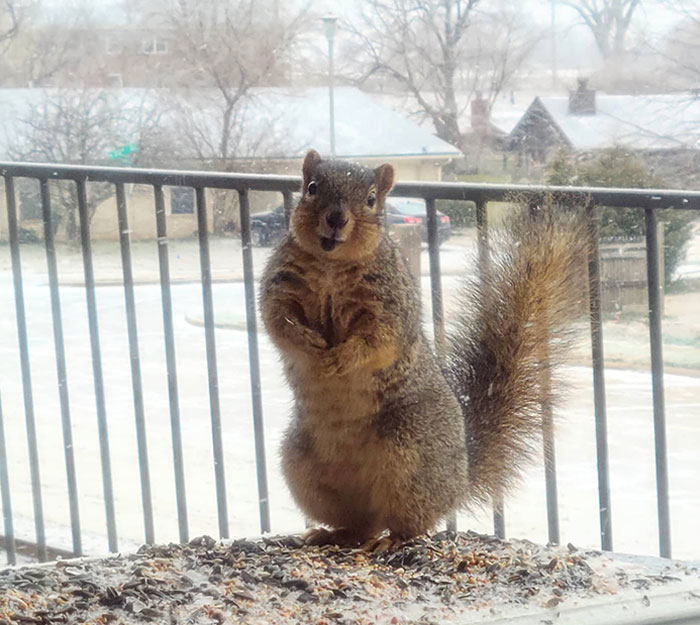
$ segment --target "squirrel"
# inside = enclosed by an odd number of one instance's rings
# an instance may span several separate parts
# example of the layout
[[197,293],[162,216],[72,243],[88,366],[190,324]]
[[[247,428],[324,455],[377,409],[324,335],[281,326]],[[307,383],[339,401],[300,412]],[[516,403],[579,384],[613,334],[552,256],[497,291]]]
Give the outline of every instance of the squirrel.
[[260,300],[264,325],[280,354],[295,401],[291,421],[285,433],[281,451],[282,472],[297,504],[310,519],[324,525],[306,535],[310,544],[373,545],[388,549],[425,532],[460,507],[484,503],[512,487],[533,451],[533,443],[542,426],[540,407],[543,392],[551,397],[555,389],[541,384],[543,372],[566,348],[567,325],[578,312],[580,263],[587,239],[582,220],[555,220],[549,212],[513,220],[507,229],[512,244],[495,250],[480,280],[463,288],[463,302],[442,358],[435,354],[423,332],[419,287],[384,226],[385,199],[394,184],[394,168],[388,163],[374,169],[341,160],[324,160],[312,149],[304,158],[302,195],[290,218],[290,230],[272,253],[262,276]]

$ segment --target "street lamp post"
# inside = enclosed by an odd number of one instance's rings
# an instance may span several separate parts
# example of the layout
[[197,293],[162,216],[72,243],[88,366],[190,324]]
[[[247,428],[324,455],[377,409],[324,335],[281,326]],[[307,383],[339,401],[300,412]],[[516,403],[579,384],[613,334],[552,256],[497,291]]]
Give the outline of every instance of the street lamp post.
[[556,0],[551,0],[550,13],[551,47],[551,59],[552,87],[556,89],[557,83],[557,51],[556,28]]
[[325,28],[325,33],[328,43],[329,93],[330,123],[330,148],[331,158],[335,158],[335,133],[334,110],[334,68],[333,61],[334,41],[337,17],[333,16],[322,17]]

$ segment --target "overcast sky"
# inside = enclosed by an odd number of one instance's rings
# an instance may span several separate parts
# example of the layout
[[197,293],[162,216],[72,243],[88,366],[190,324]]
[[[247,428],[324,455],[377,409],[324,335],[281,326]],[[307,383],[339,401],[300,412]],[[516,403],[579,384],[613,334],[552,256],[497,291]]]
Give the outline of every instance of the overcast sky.
[[[594,39],[586,27],[582,25],[575,11],[569,7],[555,3],[555,25],[557,33],[557,49],[558,65],[561,69],[588,70],[598,62],[599,58]],[[678,20],[677,15],[661,0],[646,0],[637,9],[630,35],[631,40],[636,36],[657,37],[670,29]],[[522,0],[522,5],[531,13],[533,23],[549,33],[551,24],[551,0]],[[324,0],[314,5],[316,9],[350,19],[360,4],[355,0]],[[534,57],[537,62],[548,65],[551,55],[551,41],[548,37],[539,47]],[[319,37],[323,39],[323,30],[319,27]],[[482,0],[484,5],[494,0]]]
[[[594,69],[599,60],[597,49],[592,36],[586,27],[582,25],[575,11],[564,5],[559,4],[555,2],[555,21],[557,36],[557,67],[562,70],[587,71]],[[643,0],[642,4],[638,7],[629,37],[631,42],[637,37],[656,38],[669,30],[678,20],[678,16],[661,0]],[[351,19],[361,4],[356,0],[314,0],[312,5],[315,12],[337,15],[342,18]],[[530,14],[534,27],[549,33],[551,24],[551,0],[521,0],[522,4]],[[120,0],[100,0],[89,5],[95,16],[110,20],[120,20]],[[551,39],[545,37],[533,56],[533,61],[545,67],[551,63]],[[67,5],[74,6],[85,0],[43,0],[46,4],[60,10]],[[289,4],[302,6],[310,0],[285,0]],[[319,43],[324,41],[323,27],[319,23]],[[496,0],[482,0],[483,7]],[[337,36],[342,38],[342,29]]]

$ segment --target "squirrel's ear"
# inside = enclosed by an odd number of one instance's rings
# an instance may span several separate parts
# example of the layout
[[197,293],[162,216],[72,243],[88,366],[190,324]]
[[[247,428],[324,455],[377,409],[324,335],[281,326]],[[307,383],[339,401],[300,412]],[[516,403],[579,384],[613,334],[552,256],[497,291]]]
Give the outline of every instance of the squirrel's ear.
[[377,183],[377,194],[381,196],[385,195],[392,188],[394,181],[394,167],[390,164],[382,164],[374,170]]
[[317,151],[311,148],[307,153],[304,160],[302,169],[303,175],[303,189],[306,189],[312,177],[314,170],[321,161],[321,157]]

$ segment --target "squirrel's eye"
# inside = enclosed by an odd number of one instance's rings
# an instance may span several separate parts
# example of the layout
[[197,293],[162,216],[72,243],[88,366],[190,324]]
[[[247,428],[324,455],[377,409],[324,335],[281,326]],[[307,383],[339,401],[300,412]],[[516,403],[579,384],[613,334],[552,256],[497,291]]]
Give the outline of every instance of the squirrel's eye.
[[371,192],[368,196],[366,200],[367,205],[371,208],[375,206],[376,200],[376,196],[375,192]]
[[317,185],[315,181],[311,181],[308,186],[307,189],[307,193],[308,195],[312,195],[316,194],[317,190]]

